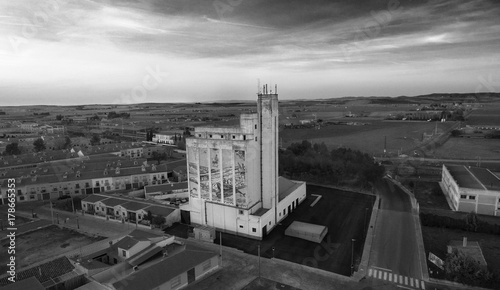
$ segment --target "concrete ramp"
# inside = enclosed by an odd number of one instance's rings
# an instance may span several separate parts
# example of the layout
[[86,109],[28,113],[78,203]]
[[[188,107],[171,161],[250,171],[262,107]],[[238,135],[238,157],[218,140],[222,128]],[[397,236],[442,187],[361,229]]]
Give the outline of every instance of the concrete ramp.
[[325,226],[312,224],[298,221],[294,221],[285,231],[285,235],[299,238],[318,243],[322,243],[321,242],[328,232],[328,228]]

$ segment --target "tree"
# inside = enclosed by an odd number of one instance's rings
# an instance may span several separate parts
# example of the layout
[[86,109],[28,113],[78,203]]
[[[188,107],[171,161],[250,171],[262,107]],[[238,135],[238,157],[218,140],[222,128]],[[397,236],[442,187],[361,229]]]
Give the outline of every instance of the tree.
[[477,285],[484,285],[492,279],[492,275],[484,268],[473,258],[456,249],[453,249],[452,253],[449,253],[446,258],[444,264],[444,268],[447,279],[452,281],[476,286]]
[[4,153],[6,155],[17,155],[21,154],[21,151],[18,145],[18,143],[11,143],[7,145],[5,150]]
[[152,159],[157,161],[157,165],[158,163],[159,165],[162,160],[166,160],[167,159],[167,155],[166,152],[163,152],[161,153],[157,151],[153,151],[155,152],[152,152]]
[[99,145],[101,140],[99,136],[100,135],[94,134],[91,139],[90,142],[90,143],[93,147],[95,145]]
[[152,213],[152,212],[148,210],[147,213],[147,215],[143,218],[151,222],[153,218]]
[[71,147],[72,142],[69,136],[65,136],[64,149],[67,149]]
[[177,148],[181,150],[185,150],[186,148],[186,146],[185,141],[181,140],[177,142]]
[[154,216],[152,220],[152,224],[160,228],[166,223],[166,221],[165,217],[164,217],[160,215],[155,215],[157,216]]
[[37,138],[33,143],[34,149],[37,153],[38,152],[45,150],[46,148],[44,140],[42,138]]
[[56,116],[56,120],[60,120],[59,121],[63,119],[63,116],[59,114],[59,115]]

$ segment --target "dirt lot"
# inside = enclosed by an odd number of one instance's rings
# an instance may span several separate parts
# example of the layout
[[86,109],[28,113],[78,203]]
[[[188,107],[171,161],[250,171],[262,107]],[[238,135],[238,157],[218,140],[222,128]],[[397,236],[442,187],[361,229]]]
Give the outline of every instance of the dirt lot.
[[[442,228],[429,227],[423,226],[422,229],[426,256],[427,258],[430,251],[445,261],[448,242],[452,240],[462,240],[465,235],[468,239],[468,241],[477,241],[481,246],[484,257],[490,270],[500,270],[500,236],[488,234],[478,233]],[[437,277],[442,278],[444,277],[442,272],[436,275],[436,271],[438,268],[428,261],[427,263],[430,270],[433,270],[431,277]]]
[[[222,235],[223,245],[240,249],[250,254],[257,255],[259,243],[261,247],[261,256],[272,259],[274,246],[274,257],[289,261],[314,267],[346,276],[350,276],[351,252],[351,239],[355,237],[354,256],[355,260],[359,260],[363,249],[365,236],[364,228],[365,222],[365,213],[369,219],[374,200],[372,196],[350,192],[341,191],[322,187],[307,185],[307,199],[298,207],[262,241],[226,234]],[[295,220],[328,226],[328,234],[320,244],[284,235],[285,229]],[[309,206],[316,198],[310,194],[322,195],[321,200],[313,207]],[[219,243],[218,238],[214,243]]]
[[[43,260],[92,243],[103,238],[95,238],[86,236],[75,231],[66,229],[53,225],[48,227],[25,234],[16,237],[16,259],[18,269]],[[7,260],[7,250],[8,242],[5,238],[2,242],[2,251],[0,254],[0,260],[5,261]],[[5,265],[0,265],[0,272],[4,272],[7,269]]]

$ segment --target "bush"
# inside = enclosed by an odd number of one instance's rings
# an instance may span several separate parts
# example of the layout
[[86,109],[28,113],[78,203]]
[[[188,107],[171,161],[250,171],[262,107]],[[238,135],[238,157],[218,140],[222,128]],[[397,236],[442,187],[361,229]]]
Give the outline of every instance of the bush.
[[461,230],[468,231],[472,231],[480,233],[493,234],[500,235],[500,226],[495,224],[490,224],[486,222],[482,221],[474,214],[469,214],[466,218],[462,219],[457,219],[445,216],[441,216],[433,214],[424,213],[420,213],[420,217],[422,225],[432,227],[438,227]]

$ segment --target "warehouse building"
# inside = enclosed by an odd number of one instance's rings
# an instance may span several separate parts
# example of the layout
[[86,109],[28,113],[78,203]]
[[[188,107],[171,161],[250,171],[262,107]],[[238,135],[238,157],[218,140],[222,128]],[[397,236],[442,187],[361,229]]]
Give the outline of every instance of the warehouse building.
[[488,169],[484,168],[466,166],[462,165],[443,165],[441,186],[448,199],[450,206],[454,211],[469,212],[474,212],[487,215],[500,216],[500,177]]

